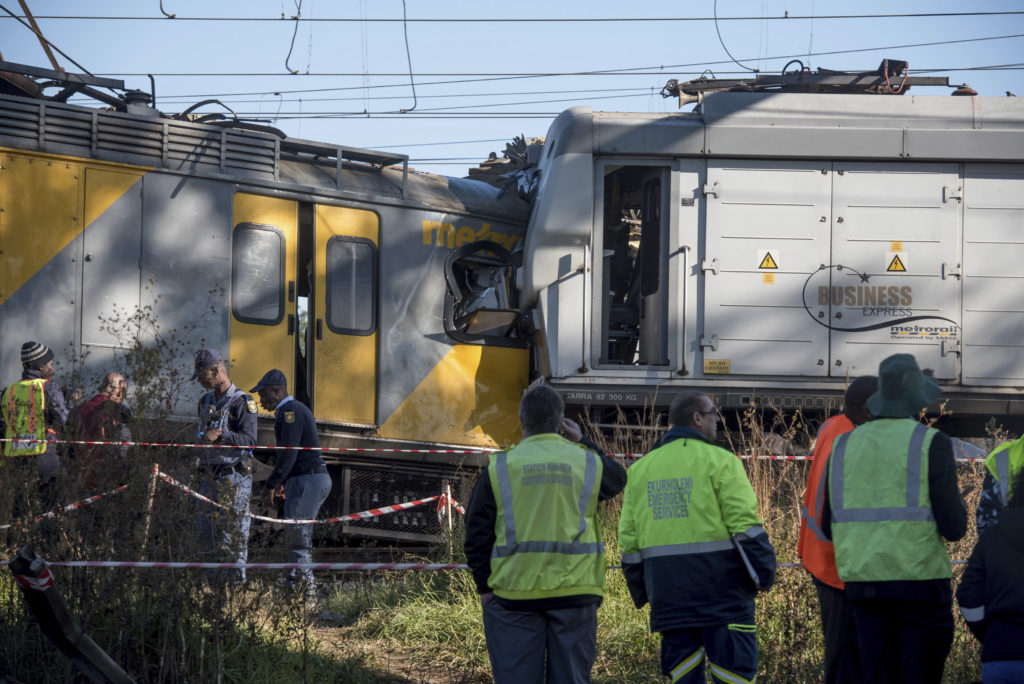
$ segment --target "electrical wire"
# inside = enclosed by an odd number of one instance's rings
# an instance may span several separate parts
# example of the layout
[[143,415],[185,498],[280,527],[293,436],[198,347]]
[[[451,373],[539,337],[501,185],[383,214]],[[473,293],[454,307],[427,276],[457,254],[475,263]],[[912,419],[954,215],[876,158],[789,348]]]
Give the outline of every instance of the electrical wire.
[[723,49],[733,62],[742,68],[755,73],[759,73],[759,69],[748,67],[735,59],[726,46],[719,30],[717,12],[717,0],[714,0],[714,4],[713,8],[714,12],[714,22],[717,36]]
[[[426,17],[407,20],[412,23],[617,23],[712,22],[716,20],[714,16],[692,17]],[[904,19],[931,18],[956,18],[982,16],[1003,16],[1024,14],[1024,10],[944,12],[808,15],[740,16],[719,18],[720,21],[756,21],[839,20],[894,18]],[[37,15],[35,19],[94,21],[165,21],[165,17],[152,16],[102,15]],[[275,17],[247,17],[241,16],[183,17],[179,15],[174,18],[179,22],[193,21],[220,22],[270,22],[291,21],[291,18]],[[376,23],[401,23],[402,18],[307,17],[298,20],[304,23],[324,22],[347,23],[367,22]]]
[[295,3],[297,12],[292,18],[295,22],[293,34],[285,61],[285,67],[288,72],[294,75],[300,73],[295,69],[291,69],[289,62],[294,46],[295,40],[299,26],[299,20],[301,16],[301,6],[302,0],[295,0]]
[[403,32],[409,70],[409,76],[414,102],[412,108],[408,109],[402,109],[400,113],[407,113],[416,109],[417,103],[415,84],[411,60],[411,55],[409,46],[408,35],[406,5],[406,0],[402,0],[403,18]]
[[[419,86],[537,78],[574,76],[641,75],[661,75],[667,70],[695,68],[705,69],[713,66],[730,63],[730,59],[703,62],[587,71],[532,73],[497,72],[457,73],[421,73],[416,76],[469,76],[474,78],[429,82],[421,82]],[[1005,35],[860,48],[815,52],[813,56],[822,56],[859,53],[898,49],[906,49],[1020,38],[1024,37],[1024,33]],[[171,77],[262,77],[281,75],[276,73],[170,73],[153,73],[154,76]],[[360,89],[366,86],[353,86],[333,88],[284,90],[279,92],[321,92]],[[332,73],[303,74],[303,75],[321,77],[363,76],[363,74],[346,72]],[[141,77],[151,72],[141,73],[107,73],[100,76]],[[770,61],[804,57],[806,53],[795,55],[781,55],[765,58]],[[224,96],[259,95],[259,92],[229,93]],[[407,76],[403,73],[374,73],[373,76]],[[370,86],[374,88],[389,87],[404,87],[405,83]]]
[[[29,24],[24,21],[23,18],[16,15],[4,6],[0,4],[1,9],[28,29],[41,40],[51,47],[86,74],[91,76],[95,76],[84,67],[55,45]],[[0,16],[0,20],[8,18]]]

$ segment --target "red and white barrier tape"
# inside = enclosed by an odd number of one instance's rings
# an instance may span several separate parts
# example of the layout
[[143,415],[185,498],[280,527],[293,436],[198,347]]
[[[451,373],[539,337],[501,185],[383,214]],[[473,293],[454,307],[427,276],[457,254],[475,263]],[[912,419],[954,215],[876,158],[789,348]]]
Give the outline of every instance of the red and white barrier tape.
[[16,573],[12,573],[17,581],[23,586],[27,588],[39,591],[43,591],[54,585],[55,581],[52,574],[48,568],[44,568],[42,572],[38,578],[33,577]]
[[[204,443],[200,444],[190,443],[164,442],[135,442],[68,440],[41,440],[35,439],[15,440],[11,438],[0,438],[0,443],[17,441],[27,443],[45,442],[50,444],[105,446],[142,447],[171,448],[240,450],[259,451],[273,451],[279,448],[274,446],[260,445],[248,446]],[[498,450],[492,449],[404,449],[384,447],[380,448],[345,447],[287,447],[297,449],[314,449],[324,452],[359,452],[433,454],[439,453],[450,454],[488,454]]]
[[469,568],[464,564],[419,563],[322,563],[318,564],[272,563],[212,563],[190,562],[142,562],[120,561],[56,561],[46,563],[51,566],[90,568],[158,568],[181,569],[204,569],[208,570],[223,569],[270,570],[306,569],[311,570],[464,570]]
[[458,503],[453,497],[445,493],[445,494],[440,495],[436,509],[438,520],[441,521],[443,517],[446,504],[450,504],[452,508],[453,508],[463,515],[466,514],[465,508]]
[[[101,446],[219,449],[234,449],[256,451],[274,451],[277,447],[261,445],[248,446],[232,445],[149,442],[120,442],[65,440],[21,440],[29,442],[45,441],[49,444],[61,444]],[[398,453],[421,454],[472,454],[487,455],[500,450],[496,449],[416,449],[381,447],[377,448],[355,447],[317,447],[321,452],[332,453]],[[813,455],[769,455],[737,455],[744,460],[766,460],[813,461]],[[607,456],[623,459],[637,459],[643,457],[645,453],[612,453]],[[960,463],[984,462],[986,457],[956,457],[955,460]],[[14,441],[8,438],[0,438],[0,443]]]
[[[225,569],[230,570],[238,569],[255,570],[288,570],[292,569],[334,571],[374,570],[418,571],[423,570],[469,570],[468,564],[422,563],[317,563],[305,564],[283,563],[215,563],[193,562],[145,562],[123,561],[54,561],[46,564],[50,566],[88,568],[196,569],[211,570]],[[776,569],[802,568],[800,563],[778,563]],[[954,564],[964,564],[968,561],[957,559],[950,562]],[[621,569],[620,565],[612,565],[605,568],[609,570]],[[49,585],[53,583],[52,576],[48,576]]]
[[92,503],[104,497],[127,489],[129,485],[121,485],[121,486],[103,493],[95,495],[74,503],[65,506],[56,510],[44,513],[27,523],[17,522],[0,525],[0,530],[7,529],[37,522],[45,518],[52,518],[56,516],[58,511],[68,512]]
[[[383,515],[413,508],[438,499],[437,495],[420,500],[390,505],[364,511],[326,519],[291,519],[273,518],[249,513],[250,518],[272,523],[285,524],[322,524],[364,519]],[[226,506],[210,499],[163,472],[156,472],[159,478],[200,500],[226,510]]]

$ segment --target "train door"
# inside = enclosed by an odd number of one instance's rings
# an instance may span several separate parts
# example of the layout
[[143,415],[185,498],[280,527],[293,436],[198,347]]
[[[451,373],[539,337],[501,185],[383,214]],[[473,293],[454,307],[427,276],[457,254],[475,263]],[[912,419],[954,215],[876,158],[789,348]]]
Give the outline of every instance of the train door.
[[236,192],[233,204],[234,213],[231,255],[231,284],[230,373],[235,384],[245,391],[254,386],[266,371],[273,368],[281,369],[289,379],[289,389],[293,389],[297,370],[295,361],[296,335],[298,330],[296,304],[296,283],[299,204],[295,201]]
[[602,233],[600,243],[603,256],[595,270],[594,297],[600,323],[600,364],[606,366],[667,366],[669,362],[669,267],[667,246],[669,242],[669,167],[653,165],[608,165],[603,166]]
[[957,164],[861,163],[836,162],[833,182],[832,263],[829,292],[831,347],[831,376],[875,374],[881,360],[894,353],[912,353],[922,368],[933,368],[936,378],[951,379],[958,376],[959,326],[958,278],[960,261],[957,244],[961,190]]
[[377,290],[379,223],[378,215],[369,211],[345,207],[318,205],[315,209],[314,233],[315,249],[310,345],[312,349],[312,395],[317,419],[362,426],[374,426],[376,421],[377,335]]
[[805,301],[808,281],[828,263],[831,180],[829,166],[811,162],[753,161],[734,160],[709,163],[705,188],[706,220],[704,255],[701,265],[703,275],[704,327],[700,338],[704,374],[730,374],[824,376],[828,371],[828,324],[825,312]]

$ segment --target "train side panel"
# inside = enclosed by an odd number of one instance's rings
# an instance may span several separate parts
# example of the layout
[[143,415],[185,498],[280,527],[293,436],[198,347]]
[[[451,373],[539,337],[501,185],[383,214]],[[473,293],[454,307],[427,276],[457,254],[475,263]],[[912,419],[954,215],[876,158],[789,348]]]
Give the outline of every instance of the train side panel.
[[[912,353],[943,382],[950,409],[961,414],[1024,414],[1018,391],[1024,377],[1018,296],[1021,197],[1024,189],[1024,108],[1011,98],[900,98],[854,95],[719,93],[706,96],[701,112],[677,115],[593,113],[579,107],[562,114],[552,126],[541,162],[541,184],[529,227],[522,279],[524,299],[537,326],[537,365],[576,405],[665,405],[678,390],[691,387],[713,392],[723,406],[742,408],[764,399],[788,408],[835,408],[848,378],[874,372],[880,359],[897,352]],[[570,272],[581,281],[575,291],[565,286]],[[574,268],[562,271],[551,268],[561,259]],[[593,173],[570,172],[588,163]]]

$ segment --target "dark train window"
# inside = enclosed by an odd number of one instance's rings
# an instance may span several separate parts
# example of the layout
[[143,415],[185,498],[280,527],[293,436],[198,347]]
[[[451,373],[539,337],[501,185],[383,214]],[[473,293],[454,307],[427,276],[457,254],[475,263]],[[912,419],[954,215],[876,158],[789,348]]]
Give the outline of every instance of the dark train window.
[[283,321],[285,304],[284,286],[285,272],[284,236],[280,230],[273,226],[250,223],[241,223],[235,228],[232,246],[232,310],[236,319],[246,323],[275,325]]
[[377,292],[376,284],[377,254],[376,246],[367,239],[335,236],[328,241],[326,249],[326,322],[332,332],[343,334],[368,335],[374,332],[376,324]]

